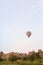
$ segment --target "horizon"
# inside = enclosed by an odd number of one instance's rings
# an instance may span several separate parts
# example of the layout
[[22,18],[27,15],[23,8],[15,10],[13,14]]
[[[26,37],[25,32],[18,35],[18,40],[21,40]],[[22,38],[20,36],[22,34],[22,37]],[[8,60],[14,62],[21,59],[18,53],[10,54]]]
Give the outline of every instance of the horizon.
[[[42,49],[43,51],[43,0],[1,0],[0,3],[0,51],[4,51],[5,53],[13,51],[15,52],[19,52],[22,53],[20,52],[26,53],[24,52],[28,53],[26,52],[34,50],[37,51],[38,49]],[[30,31],[32,33],[29,39],[26,35],[27,30],[28,31]]]
[[23,54],[27,54],[33,52],[37,52],[35,53],[39,52],[39,50],[43,52],[43,50],[42,49],[38,49],[37,51],[34,50],[26,52],[13,52],[15,51],[6,52],[0,51],[0,53],[8,54],[11,53],[16,53]]

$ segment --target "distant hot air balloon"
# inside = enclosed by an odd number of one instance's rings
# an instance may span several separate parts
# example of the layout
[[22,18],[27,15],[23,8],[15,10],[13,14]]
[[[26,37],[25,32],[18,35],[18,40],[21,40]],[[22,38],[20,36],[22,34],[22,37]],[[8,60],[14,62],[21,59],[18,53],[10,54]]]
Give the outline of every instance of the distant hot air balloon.
[[31,35],[31,32],[29,31],[27,31],[26,34],[28,37],[28,39]]

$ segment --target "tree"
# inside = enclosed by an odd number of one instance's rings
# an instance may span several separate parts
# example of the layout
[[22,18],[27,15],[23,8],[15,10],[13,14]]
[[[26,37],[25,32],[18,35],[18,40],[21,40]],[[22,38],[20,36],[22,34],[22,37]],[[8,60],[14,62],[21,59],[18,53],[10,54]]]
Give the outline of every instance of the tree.
[[36,60],[40,59],[40,57],[39,52],[36,52],[35,55],[35,59],[38,59]]
[[32,56],[29,56],[29,59],[32,63],[35,59],[34,55],[30,55]]
[[10,61],[12,61],[12,63],[17,60],[17,57],[13,55],[12,54],[9,58]]
[[28,56],[24,56],[23,59],[24,60],[28,60]]
[[3,58],[0,57],[0,61],[3,61]]

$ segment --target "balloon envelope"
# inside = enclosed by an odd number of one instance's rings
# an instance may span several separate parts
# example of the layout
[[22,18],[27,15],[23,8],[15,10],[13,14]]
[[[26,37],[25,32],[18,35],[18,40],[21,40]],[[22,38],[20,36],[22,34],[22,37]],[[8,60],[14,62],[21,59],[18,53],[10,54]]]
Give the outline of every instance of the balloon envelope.
[[31,35],[31,32],[29,31],[27,31],[26,34],[28,37],[28,39]]

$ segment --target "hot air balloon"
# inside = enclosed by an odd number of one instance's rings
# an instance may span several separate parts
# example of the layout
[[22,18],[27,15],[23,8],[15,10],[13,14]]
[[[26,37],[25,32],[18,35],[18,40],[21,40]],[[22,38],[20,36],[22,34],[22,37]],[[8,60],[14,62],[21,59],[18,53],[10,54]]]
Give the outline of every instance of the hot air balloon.
[[29,31],[27,31],[26,34],[28,37],[28,39],[31,35],[31,32]]

